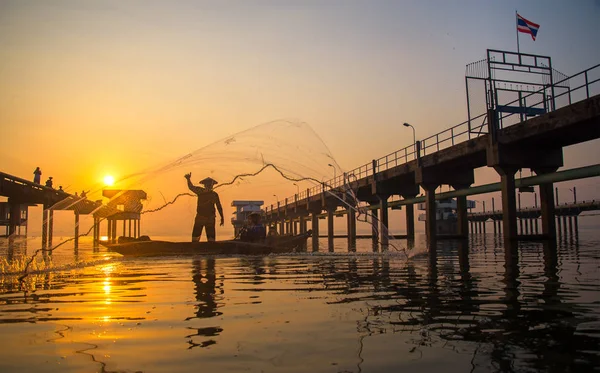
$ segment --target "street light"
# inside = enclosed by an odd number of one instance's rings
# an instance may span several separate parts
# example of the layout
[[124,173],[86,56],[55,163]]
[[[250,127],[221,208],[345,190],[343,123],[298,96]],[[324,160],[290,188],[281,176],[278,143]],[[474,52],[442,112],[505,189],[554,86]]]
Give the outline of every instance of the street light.
[[332,164],[328,164],[328,166],[332,167],[334,172],[334,180],[336,177],[336,169]]
[[278,195],[273,194],[273,195],[276,199],[276,202],[280,201],[279,200],[277,196]]
[[403,122],[403,126],[408,127],[410,127],[412,129],[413,133],[413,144],[416,144],[416,139],[415,128],[410,124],[405,122],[404,124]]
[[300,194],[299,189],[299,187],[297,183],[293,183],[293,186],[294,184],[297,188],[297,194],[299,195]]

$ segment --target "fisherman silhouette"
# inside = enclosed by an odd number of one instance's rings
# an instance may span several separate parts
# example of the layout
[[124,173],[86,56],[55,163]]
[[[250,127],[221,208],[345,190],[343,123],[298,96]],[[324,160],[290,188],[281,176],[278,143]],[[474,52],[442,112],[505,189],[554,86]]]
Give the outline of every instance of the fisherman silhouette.
[[42,173],[40,168],[38,167],[37,167],[34,172],[34,183],[41,184],[41,177]]
[[51,189],[53,187],[53,183],[52,179],[54,178],[50,177],[49,177],[45,184],[46,187],[50,187]]
[[192,233],[192,243],[200,240],[204,227],[206,227],[206,231],[207,241],[215,241],[216,236],[215,223],[215,204],[221,218],[220,225],[223,226],[224,222],[223,211],[218,194],[213,190],[213,186],[217,183],[217,181],[209,177],[202,180],[199,182],[205,187],[194,186],[191,180],[191,172],[183,176],[187,179],[188,188],[197,195],[197,212]]

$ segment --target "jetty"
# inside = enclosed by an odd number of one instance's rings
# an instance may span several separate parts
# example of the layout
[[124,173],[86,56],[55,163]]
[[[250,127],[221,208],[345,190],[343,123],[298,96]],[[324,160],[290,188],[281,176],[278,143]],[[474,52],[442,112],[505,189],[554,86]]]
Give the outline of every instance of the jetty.
[[[600,164],[594,164],[584,168],[557,172],[563,165],[563,148],[600,138],[600,79],[596,78],[600,73],[600,64],[568,77],[559,74],[553,69],[550,57],[488,49],[486,59],[476,64],[483,66],[477,74],[467,68],[467,93],[470,81],[480,82],[484,88],[486,107],[483,114],[472,118],[469,94],[467,98],[468,120],[346,172],[316,186],[274,203],[267,207],[266,218],[270,224],[278,226],[281,233],[289,233],[297,220],[301,233],[307,229],[307,221],[311,222],[313,233],[313,250],[318,248],[319,227],[318,219],[324,215],[327,220],[328,247],[333,248],[333,219],[342,209],[347,218],[347,235],[350,248],[355,247],[357,203],[365,203],[374,219],[373,233],[383,250],[388,244],[388,212],[392,195],[402,199],[394,204],[406,206],[407,238],[414,238],[414,204],[420,202],[426,203],[426,236],[433,248],[437,238],[435,213],[436,199],[457,198],[458,210],[457,237],[466,238],[469,234],[466,196],[500,190],[502,197],[501,229],[508,259],[516,257],[516,242],[521,238],[517,229],[518,217],[516,199],[518,186],[535,186],[539,187],[541,229],[540,240],[556,240],[556,215],[562,211],[555,206],[553,182],[600,176]],[[474,170],[483,167],[492,167],[501,180],[493,185],[474,186]],[[515,173],[524,168],[530,168],[535,176],[516,180]],[[515,80],[500,73],[534,76],[531,81]],[[435,190],[442,185],[448,185],[455,190],[435,195]],[[425,195],[419,198],[422,189]]]

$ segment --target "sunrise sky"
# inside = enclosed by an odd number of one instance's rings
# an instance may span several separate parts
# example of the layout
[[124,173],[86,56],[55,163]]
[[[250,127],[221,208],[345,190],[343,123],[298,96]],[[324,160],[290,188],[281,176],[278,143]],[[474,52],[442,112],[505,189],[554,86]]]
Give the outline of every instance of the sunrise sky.
[[[519,34],[521,52],[551,56],[554,68],[568,76],[600,63],[600,1],[331,1],[20,1],[0,0],[0,171],[30,179],[37,165],[43,170],[43,181],[49,176],[71,192],[97,188],[106,175],[122,176],[168,163],[188,153],[254,126],[281,118],[293,118],[308,124],[334,157],[341,171],[351,169],[412,143],[412,132],[401,124],[412,123],[420,139],[466,120],[465,65],[485,58],[486,48],[516,50],[515,9],[524,17],[541,25],[536,42],[528,34]],[[231,199],[257,198],[273,204],[275,194],[282,198],[296,193],[293,183],[259,180],[221,195],[229,220]],[[565,168],[596,164],[600,157],[597,141],[565,150]],[[498,181],[494,170],[477,170],[476,184]],[[183,172],[170,189],[161,190],[167,196],[186,191]],[[590,196],[599,189],[589,186]],[[591,181],[582,181],[582,191]]]

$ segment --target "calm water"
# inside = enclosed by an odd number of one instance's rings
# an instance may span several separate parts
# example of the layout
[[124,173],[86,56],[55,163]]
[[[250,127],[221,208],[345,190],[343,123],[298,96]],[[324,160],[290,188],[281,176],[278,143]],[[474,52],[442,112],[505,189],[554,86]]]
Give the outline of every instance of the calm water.
[[[600,233],[582,231],[577,238],[561,238],[556,255],[539,243],[522,243],[518,267],[504,268],[504,252],[495,236],[473,237],[465,248],[456,242],[439,242],[437,263],[431,263],[420,240],[411,251],[410,258],[394,250],[381,254],[371,254],[370,240],[358,240],[358,253],[347,253],[345,239],[336,240],[336,252],[258,257],[177,257],[154,259],[125,259],[101,249],[96,253],[86,241],[76,254],[68,244],[56,250],[53,255],[35,261],[34,272],[25,280],[30,292],[18,291],[16,271],[40,244],[34,239],[16,246],[15,252],[7,252],[7,240],[1,241],[2,274],[0,278],[0,372],[258,372],[526,372],[530,371],[571,372],[599,371],[600,363]],[[396,246],[405,247],[407,241],[396,241]]]

